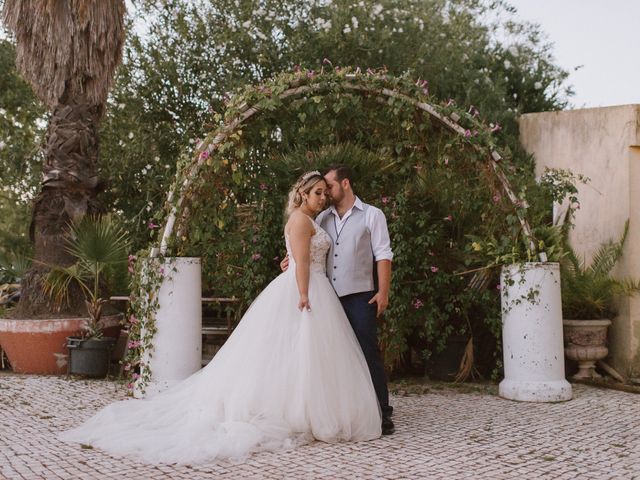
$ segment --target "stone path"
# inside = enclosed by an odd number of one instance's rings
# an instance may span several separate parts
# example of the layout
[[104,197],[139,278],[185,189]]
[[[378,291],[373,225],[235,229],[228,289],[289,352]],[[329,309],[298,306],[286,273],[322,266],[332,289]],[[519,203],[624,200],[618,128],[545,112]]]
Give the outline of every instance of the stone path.
[[317,442],[294,451],[256,454],[243,464],[235,465],[225,462],[187,467],[145,465],[123,458],[116,458],[96,450],[59,442],[56,433],[76,425],[110,402],[125,398],[122,386],[115,382],[0,374],[0,478],[5,479],[300,479],[516,479],[640,479],[640,395],[574,384],[574,400],[565,403],[549,404],[518,403],[501,399],[495,395],[495,388],[480,385],[446,386],[435,384],[417,387],[401,387],[392,400],[396,410],[397,434],[370,442],[333,445]]

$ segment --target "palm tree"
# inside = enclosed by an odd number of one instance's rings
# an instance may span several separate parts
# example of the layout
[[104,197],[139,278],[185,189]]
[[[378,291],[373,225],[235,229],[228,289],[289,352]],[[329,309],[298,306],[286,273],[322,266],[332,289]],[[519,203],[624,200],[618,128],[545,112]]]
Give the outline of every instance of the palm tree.
[[[96,197],[104,185],[98,174],[98,127],[104,112],[106,99],[116,69],[120,62],[125,33],[125,0],[6,0],[2,8],[2,15],[5,26],[14,34],[16,42],[16,62],[18,69],[50,112],[49,122],[43,149],[44,162],[41,189],[34,202],[29,235],[34,246],[34,265],[22,280],[22,291],[16,314],[21,317],[46,314],[49,310],[47,298],[43,293],[42,283],[48,269],[45,265],[69,266],[74,260],[66,248],[65,238],[71,223],[77,222],[86,215],[98,213],[100,209]],[[70,312],[83,312],[82,295],[77,295],[77,300],[68,307]]]

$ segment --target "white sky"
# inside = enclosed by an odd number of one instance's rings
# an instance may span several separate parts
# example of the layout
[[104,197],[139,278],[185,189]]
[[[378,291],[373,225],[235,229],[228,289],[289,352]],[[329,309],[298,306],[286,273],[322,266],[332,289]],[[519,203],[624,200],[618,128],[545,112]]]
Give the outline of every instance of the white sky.
[[[640,0],[506,0],[518,9],[517,17],[540,25],[553,45],[553,53],[557,64],[571,72],[568,83],[574,86],[575,96],[570,99],[575,108],[592,107],[640,103]],[[573,70],[581,65],[578,71]]]

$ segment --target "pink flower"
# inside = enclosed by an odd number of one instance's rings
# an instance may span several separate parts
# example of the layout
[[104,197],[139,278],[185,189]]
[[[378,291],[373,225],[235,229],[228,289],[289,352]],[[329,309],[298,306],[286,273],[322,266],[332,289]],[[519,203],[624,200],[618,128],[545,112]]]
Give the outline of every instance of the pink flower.
[[133,383],[128,383],[127,386],[128,389],[133,389],[134,386]]
[[438,272],[439,268],[436,266],[431,266],[430,269],[432,273],[434,273]]
[[133,274],[134,272],[135,274],[134,268],[132,266],[128,266],[128,272]]
[[415,309],[419,309],[423,307],[424,305],[424,303],[419,299],[417,298],[412,301],[412,305]]
[[314,71],[312,70],[311,70],[307,72],[306,76],[311,79],[315,77],[316,75]]
[[134,255],[130,254],[128,256],[128,262],[131,263],[135,262],[137,259],[138,258]]
[[369,68],[367,68],[366,73],[370,75],[374,75],[375,73],[373,69]]
[[152,221],[154,220],[149,220],[149,221],[147,225],[148,229],[152,230],[153,229],[159,228],[159,225],[156,224]]
[[262,257],[260,253],[254,253],[251,257],[251,258],[253,261],[257,261],[261,259]]
[[471,137],[471,132],[468,128],[467,130],[465,130],[464,136],[468,138],[469,137]]
[[479,111],[475,106],[471,105],[468,112],[470,114],[474,117],[476,117],[479,115]]
[[129,371],[131,369],[131,365],[132,364],[129,363],[125,364],[123,368],[125,371]]
[[132,376],[133,379],[135,380],[139,378],[141,376],[137,373],[133,373]]
[[140,321],[134,316],[136,315],[131,315],[130,319],[129,320],[130,323],[132,324],[136,324]]
[[141,345],[141,341],[137,340],[135,341],[129,341],[127,345],[129,349],[132,349],[137,348]]
[[207,160],[205,159],[209,158],[209,154],[208,150],[205,150],[200,153],[200,159]]
[[502,285],[500,284],[499,283],[496,287],[497,290],[501,290],[502,289]]
[[261,189],[259,190],[266,191],[268,189],[267,185],[264,183],[260,183],[259,188]]
[[385,196],[384,196],[381,198],[381,202],[386,205],[389,201],[389,197]]
[[497,132],[501,130],[501,126],[497,123],[495,125],[492,123],[490,123],[490,131],[493,132]]
[[502,197],[501,196],[499,193],[497,193],[493,195],[493,201],[494,203],[498,203],[500,202]]
[[444,161],[444,164],[447,165],[449,164],[449,159],[447,156]]
[[442,219],[445,221],[452,221],[453,219],[452,215],[449,215],[445,217]]

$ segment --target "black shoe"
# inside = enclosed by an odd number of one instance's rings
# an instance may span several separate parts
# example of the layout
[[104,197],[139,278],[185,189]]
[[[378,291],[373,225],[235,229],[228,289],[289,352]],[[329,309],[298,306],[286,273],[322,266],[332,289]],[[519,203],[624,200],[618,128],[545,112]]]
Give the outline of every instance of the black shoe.
[[388,417],[383,417],[382,422],[382,435],[390,435],[394,433],[395,431],[395,427],[393,421]]

